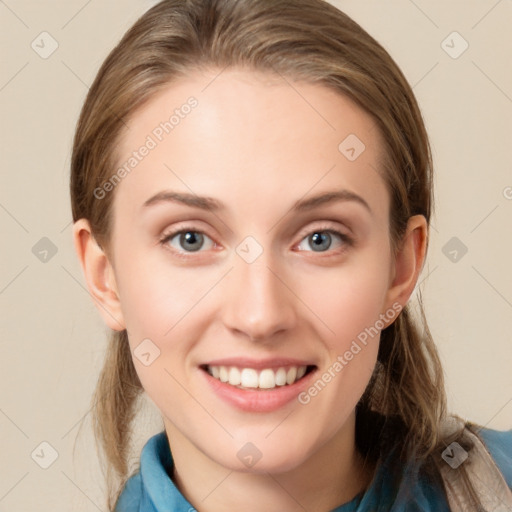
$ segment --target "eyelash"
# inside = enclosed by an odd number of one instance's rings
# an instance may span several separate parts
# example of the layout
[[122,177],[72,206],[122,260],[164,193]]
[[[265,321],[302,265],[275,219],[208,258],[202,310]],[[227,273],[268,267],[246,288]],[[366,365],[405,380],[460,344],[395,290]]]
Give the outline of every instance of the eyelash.
[[[178,251],[169,247],[168,242],[173,239],[177,235],[189,232],[198,233],[208,237],[215,245],[215,242],[205,232],[195,228],[192,226],[184,226],[176,229],[163,235],[159,242],[162,246],[167,248],[173,252],[173,254],[180,258],[187,259],[191,258],[195,252],[199,253],[204,251],[199,250],[189,252],[185,251]],[[330,225],[320,225],[320,226],[306,233],[300,238],[300,242],[315,233],[328,233],[338,236],[345,246],[340,249],[336,250],[319,251],[318,254],[328,253],[336,251],[337,255],[343,252],[348,248],[354,245],[354,239],[351,237],[335,229]],[[317,252],[315,251],[310,251],[300,250],[300,252]]]

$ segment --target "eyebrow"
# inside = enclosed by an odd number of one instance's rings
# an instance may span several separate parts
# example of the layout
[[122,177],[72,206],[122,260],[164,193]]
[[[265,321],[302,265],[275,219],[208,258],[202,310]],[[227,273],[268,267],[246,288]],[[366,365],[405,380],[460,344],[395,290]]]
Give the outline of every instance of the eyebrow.
[[[143,208],[149,207],[156,204],[168,202],[179,203],[192,207],[213,211],[222,211],[226,209],[224,205],[215,198],[187,193],[182,193],[170,191],[161,191],[144,202]],[[307,199],[296,201],[290,211],[297,212],[308,211],[320,206],[337,201],[351,201],[359,203],[367,209],[372,215],[372,211],[365,199],[351,191],[344,189],[342,190],[318,194]]]
[[216,211],[225,209],[222,203],[211,197],[199,196],[189,193],[181,193],[170,191],[163,191],[156,194],[144,202],[143,207],[147,207],[164,202],[172,202],[181,203],[191,207],[201,208],[200,209]]

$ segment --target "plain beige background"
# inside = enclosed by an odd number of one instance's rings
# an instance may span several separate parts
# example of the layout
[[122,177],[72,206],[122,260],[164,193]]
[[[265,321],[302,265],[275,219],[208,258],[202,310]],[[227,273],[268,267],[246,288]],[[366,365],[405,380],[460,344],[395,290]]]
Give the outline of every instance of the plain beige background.
[[[0,444],[2,456],[0,479],[0,511],[104,511],[102,496],[103,483],[90,431],[89,405],[106,343],[106,331],[87,292],[72,244],[68,183],[71,141],[81,105],[100,64],[124,32],[153,2],[146,0],[70,0],[66,1],[0,0],[0,35],[2,52],[0,62],[1,155],[0,222],[2,237],[0,277],[1,330],[0,359]],[[510,35],[512,1],[336,0],[334,4],[347,12],[385,46],[404,71],[420,102],[431,138],[436,172],[436,207],[429,257],[420,281],[427,313],[444,365],[451,410],[485,426],[503,430],[512,428],[512,239],[512,165],[510,155],[512,124],[512,40]],[[148,437],[162,428],[156,409],[148,402],[137,427],[134,462]],[[72,452],[81,423],[83,432]],[[51,45],[59,45],[50,56]]]

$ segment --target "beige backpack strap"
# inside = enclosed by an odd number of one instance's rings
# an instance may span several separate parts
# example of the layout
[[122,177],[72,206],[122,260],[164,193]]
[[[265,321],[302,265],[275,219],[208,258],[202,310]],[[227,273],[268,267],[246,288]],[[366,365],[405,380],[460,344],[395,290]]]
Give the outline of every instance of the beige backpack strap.
[[[446,464],[442,465],[441,472],[445,485],[451,512],[512,512],[512,493],[499,469],[480,439],[466,428],[465,433],[468,439],[473,442],[473,447],[468,453],[456,442],[451,443],[443,452],[442,456]],[[462,463],[466,469],[470,480],[481,502],[483,508],[475,509],[463,488],[460,473],[457,469]],[[464,421],[456,417],[451,417],[446,420],[442,433],[450,433],[464,426]]]

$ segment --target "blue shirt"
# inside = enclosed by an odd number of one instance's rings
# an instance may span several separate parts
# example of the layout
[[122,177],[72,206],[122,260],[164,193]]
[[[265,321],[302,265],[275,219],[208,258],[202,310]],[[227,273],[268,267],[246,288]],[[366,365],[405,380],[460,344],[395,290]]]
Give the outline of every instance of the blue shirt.
[[[389,468],[389,458],[379,463],[369,488],[355,497],[351,501],[336,508],[331,512],[450,512],[444,490],[422,477],[418,467],[405,466],[398,483]],[[194,512],[195,510],[177,488],[170,477],[173,463],[166,433],[162,432],[149,439],[142,450],[139,471],[128,480],[119,499],[115,512]],[[510,488],[512,488],[512,430],[503,432],[483,428],[479,433]]]

